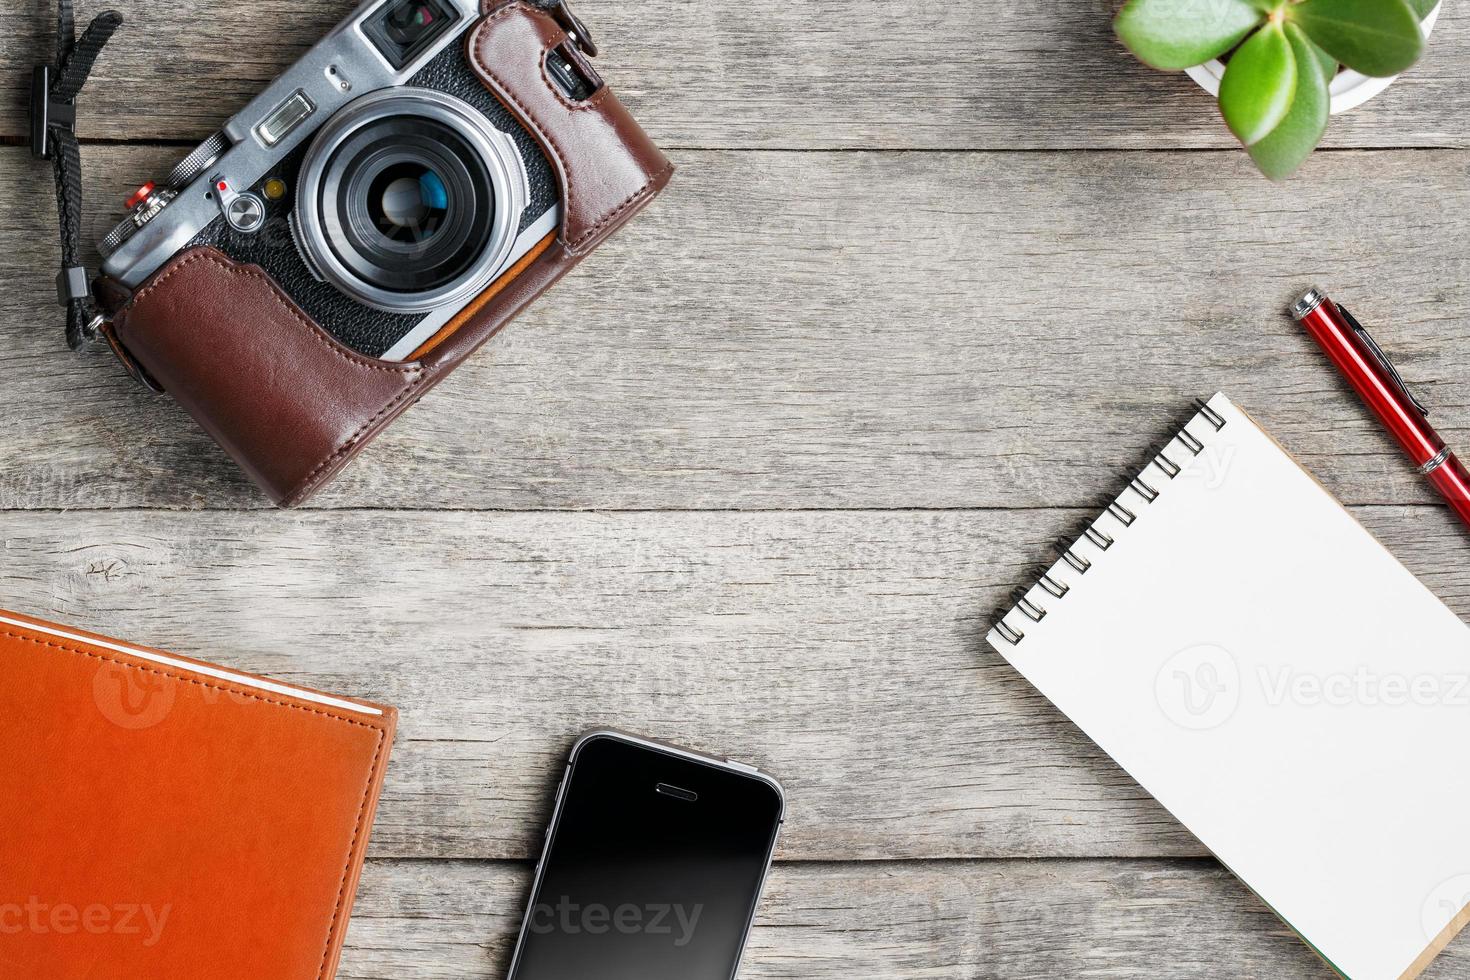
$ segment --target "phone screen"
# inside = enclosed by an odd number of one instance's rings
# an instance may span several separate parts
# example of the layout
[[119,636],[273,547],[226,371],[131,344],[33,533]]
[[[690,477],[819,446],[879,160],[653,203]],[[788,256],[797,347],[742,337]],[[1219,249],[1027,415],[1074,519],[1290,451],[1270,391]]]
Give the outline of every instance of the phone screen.
[[759,777],[674,755],[601,734],[583,742],[573,758],[537,890],[532,897],[511,978],[515,980],[731,980],[735,973],[781,821],[782,801],[776,786]]

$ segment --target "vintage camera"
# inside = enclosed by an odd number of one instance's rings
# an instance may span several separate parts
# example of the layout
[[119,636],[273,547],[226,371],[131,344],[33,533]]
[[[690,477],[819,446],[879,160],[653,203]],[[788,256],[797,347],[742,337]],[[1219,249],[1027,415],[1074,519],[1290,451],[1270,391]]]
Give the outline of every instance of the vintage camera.
[[[101,244],[104,276],[131,291],[143,285],[181,251],[208,246],[239,262],[258,266],[317,324],[351,350],[389,363],[410,360],[459,313],[558,228],[561,221],[560,183],[542,148],[520,119],[487,88],[468,63],[464,34],[481,20],[478,0],[384,0],[366,3],[178,165],[161,183],[146,183],[127,203],[130,213]],[[547,52],[544,71],[560,97],[573,106],[593,97],[604,85],[577,46],[590,44],[584,27],[560,4],[537,4],[565,25],[570,42]]]
[[104,242],[105,263],[93,286],[99,332],[135,379],[174,398],[278,505],[297,506],[333,479],[368,445],[505,326],[642,211],[668,185],[675,168],[590,65],[598,49],[564,0],[369,0],[158,184],[147,184],[129,201],[130,214]]

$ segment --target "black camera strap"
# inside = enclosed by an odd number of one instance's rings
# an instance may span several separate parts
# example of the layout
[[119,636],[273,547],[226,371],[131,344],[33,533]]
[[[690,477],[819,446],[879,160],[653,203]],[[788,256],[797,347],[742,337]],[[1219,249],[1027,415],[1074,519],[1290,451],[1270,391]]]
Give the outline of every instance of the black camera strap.
[[31,146],[34,157],[53,160],[58,204],[62,268],[57,280],[58,300],[67,312],[66,337],[69,348],[79,350],[97,335],[102,318],[94,313],[87,274],[82,264],[83,194],[80,149],[75,131],[77,98],[101,52],[124,20],[120,13],[110,10],[95,17],[78,39],[71,0],[58,0],[58,32],[56,64],[39,66],[34,71],[31,98]]

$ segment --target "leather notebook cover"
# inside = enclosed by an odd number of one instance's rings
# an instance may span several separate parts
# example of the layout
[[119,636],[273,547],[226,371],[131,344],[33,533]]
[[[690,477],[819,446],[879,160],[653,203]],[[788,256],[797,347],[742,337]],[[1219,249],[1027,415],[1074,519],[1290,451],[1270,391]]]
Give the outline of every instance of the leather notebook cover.
[[397,713],[391,708],[321,694],[0,611],[0,977],[54,980],[173,980],[317,980],[334,977],[394,734]]

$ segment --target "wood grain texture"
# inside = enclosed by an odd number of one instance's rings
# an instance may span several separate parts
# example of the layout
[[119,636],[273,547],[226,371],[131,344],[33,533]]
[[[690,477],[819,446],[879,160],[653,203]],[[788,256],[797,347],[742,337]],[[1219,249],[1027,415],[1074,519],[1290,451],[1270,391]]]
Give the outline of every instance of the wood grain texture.
[[[1350,503],[1432,503],[1431,495],[1282,307],[1313,280],[1352,301],[1430,404],[1450,443],[1470,444],[1470,368],[1464,359],[1470,294],[1460,217],[1470,205],[1469,155],[1440,151],[1319,155],[1301,183],[1267,186],[1244,157],[1189,154],[939,154],[685,153],[670,193],[403,418],[320,498],[316,506],[543,509],[907,508],[1078,506],[1174,426],[1190,399],[1223,388]],[[0,367],[10,424],[0,431],[0,455],[26,462],[0,471],[0,505],[10,508],[264,506],[263,499],[180,410],[132,386],[105,351],[74,358],[63,351],[53,293],[55,250],[48,175],[16,148],[0,150],[1,331],[7,354]],[[92,147],[86,160],[100,187],[91,210],[97,238],[131,183],[162,170],[177,152]]]
[[[1015,149],[1233,147],[1213,100],[1180,73],[1157,73],[1134,60],[1111,35],[1112,0],[1063,0],[1042,4],[1003,0],[957,4],[887,4],[869,0],[825,0],[820,6],[761,0],[731,5],[714,0],[653,0],[637,4],[581,0],[577,9],[604,44],[600,68],[656,139],[669,147],[796,149]],[[98,67],[82,116],[82,134],[93,139],[198,140],[216,129],[351,9],[351,0],[189,0],[165,6],[143,0],[113,0],[130,22]],[[1451,3],[1420,66],[1368,105],[1332,121],[1329,146],[1467,146],[1470,127],[1461,69],[1470,53],[1470,26]],[[50,4],[16,0],[0,12],[0,75],[8,92],[0,101],[0,135],[24,133],[24,90],[30,67],[51,44]]]
[[[1177,980],[1224,976],[1244,980],[1328,980],[1335,975],[1267,908],[1213,861],[1028,861],[834,865],[776,865],[757,919],[741,977],[804,980],[952,980],[1052,980],[1063,977]],[[519,866],[469,862],[377,862],[369,865],[349,934],[340,980],[471,980],[504,976],[529,887],[529,873]],[[1425,980],[1450,980],[1470,972],[1470,940],[1462,935],[1424,975]]]
[[[1176,822],[982,643],[986,624],[1013,586],[1197,397],[1223,388],[1264,422],[1462,617],[1470,613],[1470,545],[1280,309],[1314,280],[1353,301],[1425,394],[1450,440],[1470,445],[1466,251],[1469,25],[1451,4],[1421,65],[1368,105],[1333,121],[1326,145],[1290,185],[1260,179],[1193,82],[1140,67],[1111,37],[1112,0],[930,4],[577,0],[607,50],[598,67],[682,168],[667,196],[407,416],[306,513],[276,514],[174,405],[133,388],[107,354],[67,355],[52,294],[57,253],[50,173],[18,147],[0,147],[0,604],[315,687],[386,700],[405,712],[341,973],[344,980],[464,980],[503,976],[563,755],[577,731],[611,724],[760,763],[788,786],[790,817],[742,977],[797,978],[1323,978],[1331,972]],[[114,0],[130,20],[83,98],[83,137],[175,146],[87,146],[90,240],[102,237],[132,187],[163,172],[339,20],[352,0],[186,0],[172,5]],[[0,11],[0,142],[22,137],[28,67],[50,49],[50,4],[21,0]],[[1439,980],[1470,973],[1470,942],[1461,937],[1426,975]]]
[[[780,853],[787,860],[996,857],[1201,855],[1200,845],[982,642],[988,618],[1082,512],[1042,510],[904,513],[533,514],[377,512],[280,514],[36,513],[6,523],[0,590],[11,607],[282,679],[398,705],[404,713],[372,845],[378,856],[523,859],[534,855],[571,739],[590,727],[620,727],[749,761],[779,777],[789,792],[789,817]],[[1459,614],[1470,612],[1470,541],[1437,509],[1381,507],[1359,513]]]

